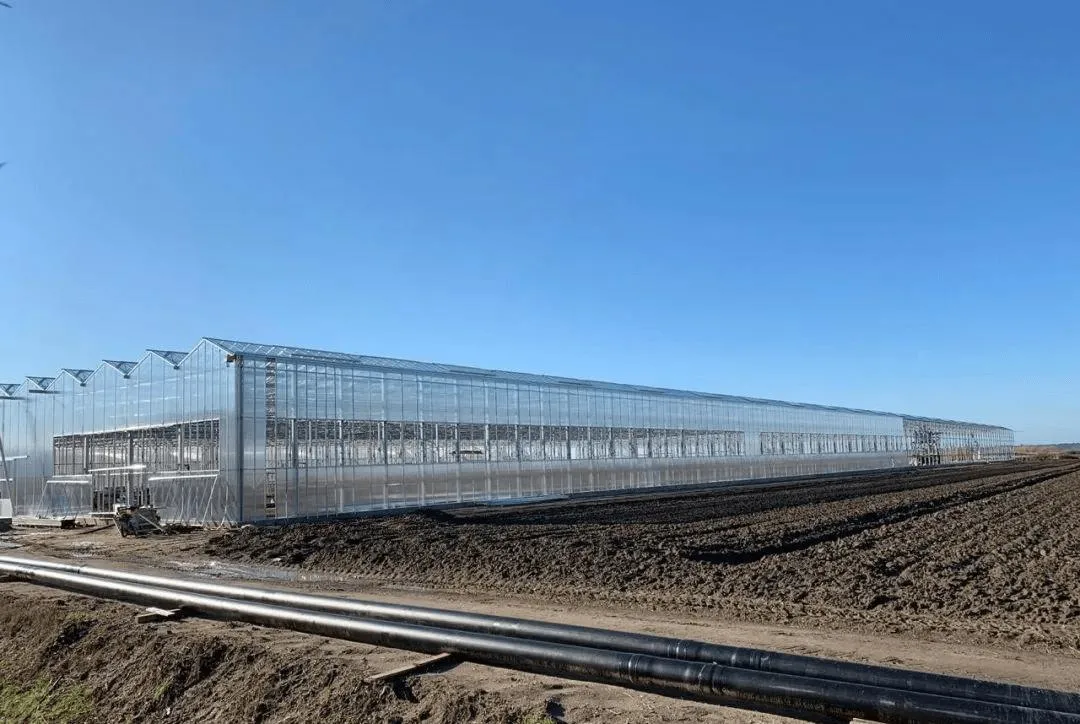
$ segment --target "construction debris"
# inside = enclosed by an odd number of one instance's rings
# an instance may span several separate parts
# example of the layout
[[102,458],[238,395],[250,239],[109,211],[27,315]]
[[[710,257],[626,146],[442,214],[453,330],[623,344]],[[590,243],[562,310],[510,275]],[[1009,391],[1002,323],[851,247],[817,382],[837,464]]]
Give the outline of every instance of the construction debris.
[[142,506],[122,507],[118,506],[115,512],[114,523],[123,538],[129,535],[143,535],[155,532],[166,533],[165,529],[161,525],[161,521],[156,509],[152,506]]
[[404,677],[416,675],[437,667],[441,668],[459,662],[455,654],[447,653],[441,653],[410,664],[406,665],[371,676],[367,680],[373,683],[390,681]]
[[174,620],[183,616],[183,612],[181,608],[173,609],[165,609],[154,607],[147,607],[144,612],[136,616],[136,623],[155,623],[168,620]]

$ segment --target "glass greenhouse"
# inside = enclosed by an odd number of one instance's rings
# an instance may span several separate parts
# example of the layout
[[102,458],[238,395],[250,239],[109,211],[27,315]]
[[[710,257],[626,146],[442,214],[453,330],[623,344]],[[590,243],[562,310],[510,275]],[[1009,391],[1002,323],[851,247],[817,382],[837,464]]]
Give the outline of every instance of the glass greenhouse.
[[189,352],[150,350],[137,362],[106,360],[95,369],[64,369],[57,375],[0,385],[0,435],[5,472],[0,497],[10,496],[18,514],[71,515],[112,510],[114,505],[153,503],[167,520],[207,525],[341,514],[398,507],[525,499],[597,491],[918,465],[1009,459],[1014,435],[1008,428],[879,412],[589,381],[204,338]]

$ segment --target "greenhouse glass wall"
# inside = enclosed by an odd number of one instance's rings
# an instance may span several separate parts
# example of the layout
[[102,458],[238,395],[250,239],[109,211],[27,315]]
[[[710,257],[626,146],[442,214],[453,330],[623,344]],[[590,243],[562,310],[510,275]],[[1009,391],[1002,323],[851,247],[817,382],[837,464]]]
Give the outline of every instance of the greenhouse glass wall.
[[208,525],[344,514],[401,507],[542,498],[588,492],[1012,458],[1013,434],[1008,428],[879,412],[569,379],[204,338],[189,352],[150,350],[138,362],[105,361],[95,369],[65,369],[53,377],[28,377],[21,383],[0,385],[0,428],[6,471],[0,497],[10,496],[18,514],[55,516],[110,511],[117,505],[154,504],[166,520]]

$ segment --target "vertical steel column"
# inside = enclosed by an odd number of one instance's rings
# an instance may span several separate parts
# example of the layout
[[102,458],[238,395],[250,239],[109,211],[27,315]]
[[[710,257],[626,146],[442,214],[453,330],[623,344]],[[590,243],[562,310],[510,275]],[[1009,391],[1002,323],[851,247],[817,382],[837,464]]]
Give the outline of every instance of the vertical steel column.
[[566,471],[566,486],[564,492],[571,494],[575,492],[574,481],[574,472],[572,463],[573,459],[573,437],[571,430],[575,427],[574,423],[578,421],[575,417],[572,403],[573,397],[570,390],[566,389],[566,406],[565,433],[566,437],[565,456],[567,462],[565,467]]
[[[269,357],[264,362],[264,390],[266,429],[264,455],[264,485],[263,498],[264,515],[268,518],[277,518],[279,513],[278,509],[277,472],[279,466],[278,455],[277,394],[277,358]],[[284,514],[288,515],[288,495],[281,497],[284,502]]]
[[238,522],[243,523],[245,519],[244,508],[244,436],[243,413],[244,402],[243,387],[243,357],[236,354],[234,358],[235,366],[234,376],[235,386],[235,409],[236,413],[235,448],[236,459],[235,464],[238,507],[237,518]]
[[537,386],[537,397],[539,429],[539,444],[541,463],[541,487],[542,495],[549,495],[548,482],[548,474],[549,466],[547,460],[547,420],[545,414],[545,395],[543,386]]
[[290,490],[290,482],[289,477],[291,477],[291,489],[293,497],[293,515],[303,515],[300,507],[299,488],[299,449],[296,418],[289,418],[289,435],[288,444],[291,463],[286,474],[286,489],[284,495],[288,497]]
[[[339,418],[335,422],[337,430],[337,448],[336,455],[337,459],[336,466],[340,468],[344,467],[346,459],[344,427],[344,420]],[[339,483],[341,482],[339,473]]]
[[[3,440],[2,431],[0,431],[0,465],[2,465],[5,487],[11,490],[12,481],[9,474],[9,470],[3,444]],[[12,504],[14,507],[14,500],[12,500]]]
[[296,430],[296,420],[300,416],[301,402],[299,398],[299,370],[294,362],[291,366],[292,371],[291,402],[292,413],[289,417],[290,421],[289,432],[289,447],[292,463],[286,474],[285,489],[283,495],[288,496],[291,489],[294,503],[292,510],[294,515],[299,516],[304,514],[300,503],[300,482],[298,444]]
[[490,431],[491,427],[491,398],[489,384],[486,380],[482,382],[484,395],[484,453],[485,477],[485,496],[488,500],[492,499],[492,468],[491,464],[492,456],[492,444]]
[[128,430],[127,437],[127,464],[129,468],[125,473],[126,489],[126,504],[129,506],[135,505],[132,488],[132,479],[134,472],[130,468],[134,463],[134,433]]
[[177,438],[176,459],[177,461],[175,469],[180,470],[184,470],[184,458],[183,454],[184,446],[184,436],[183,434],[184,426],[182,422],[181,424],[177,425]]

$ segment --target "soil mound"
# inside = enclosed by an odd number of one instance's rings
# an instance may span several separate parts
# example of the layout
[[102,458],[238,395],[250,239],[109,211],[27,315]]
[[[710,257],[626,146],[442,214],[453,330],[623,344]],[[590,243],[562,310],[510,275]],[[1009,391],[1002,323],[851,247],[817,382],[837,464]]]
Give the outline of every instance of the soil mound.
[[533,723],[545,720],[508,704],[501,696],[480,691],[458,692],[442,681],[417,678],[392,686],[365,682],[369,672],[361,657],[327,655],[316,636],[282,642],[278,633],[246,626],[186,620],[178,624],[137,625],[133,621],[134,608],[47,592],[20,585],[20,591],[0,591],[0,721],[69,724],[106,721],[127,722],[375,722],[455,724],[460,722],[505,723]]

